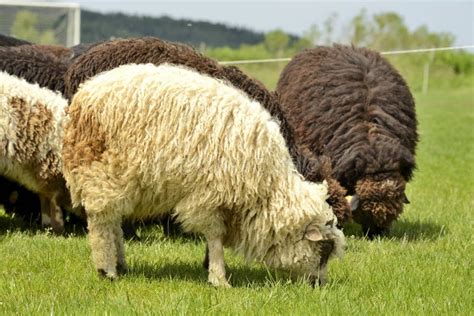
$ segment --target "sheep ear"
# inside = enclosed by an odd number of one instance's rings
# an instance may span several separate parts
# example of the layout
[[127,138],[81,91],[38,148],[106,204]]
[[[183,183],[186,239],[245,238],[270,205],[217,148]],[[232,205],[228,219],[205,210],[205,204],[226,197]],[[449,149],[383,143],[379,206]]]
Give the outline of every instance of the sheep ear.
[[323,239],[323,237],[318,227],[314,224],[310,224],[306,229],[304,238],[305,237],[308,240],[316,242],[317,241],[319,241]]
[[351,211],[352,212],[356,211],[359,207],[359,198],[357,194],[354,194],[351,199],[350,203],[350,207]]
[[405,193],[403,195],[403,203],[406,204],[410,204],[410,202],[407,197]]

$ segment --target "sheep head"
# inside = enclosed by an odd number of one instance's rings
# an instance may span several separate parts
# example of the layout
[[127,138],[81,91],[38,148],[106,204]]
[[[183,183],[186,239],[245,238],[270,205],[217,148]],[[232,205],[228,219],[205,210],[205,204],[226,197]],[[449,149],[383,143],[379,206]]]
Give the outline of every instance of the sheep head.
[[266,264],[275,268],[279,268],[289,272],[292,277],[303,277],[308,280],[313,287],[317,281],[321,287],[327,282],[327,267],[329,259],[336,257],[342,258],[345,247],[345,239],[341,230],[337,228],[337,218],[331,213],[331,218],[323,223],[320,222],[322,218],[314,218],[310,221],[306,221],[299,229],[295,231],[280,243],[273,245],[264,258]]
[[367,176],[357,182],[354,195],[351,200],[351,208],[355,221],[361,224],[365,234],[370,238],[387,233],[393,221],[396,220],[403,210],[403,205],[410,202],[405,194],[405,189],[406,183],[403,177],[397,173],[389,173],[387,174],[379,174]]

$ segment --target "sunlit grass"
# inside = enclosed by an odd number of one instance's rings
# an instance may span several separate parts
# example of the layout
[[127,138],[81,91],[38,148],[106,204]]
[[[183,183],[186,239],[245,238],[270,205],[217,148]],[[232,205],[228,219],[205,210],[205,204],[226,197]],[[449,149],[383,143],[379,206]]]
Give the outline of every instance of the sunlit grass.
[[225,254],[233,289],[215,289],[206,284],[206,274],[201,265],[205,245],[198,239],[169,239],[163,235],[160,227],[148,227],[139,231],[141,241],[127,241],[127,256],[131,270],[116,283],[99,279],[92,266],[89,246],[85,235],[80,233],[67,237],[56,237],[44,232],[26,229],[18,220],[0,214],[0,314],[157,314],[311,314],[315,315],[386,314],[437,314],[470,315],[474,309],[473,273],[474,139],[474,113],[473,90],[467,89],[457,91],[434,92],[426,96],[416,95],[421,141],[417,153],[418,168],[414,180],[408,187],[408,195],[411,201],[400,220],[395,224],[389,237],[370,241],[360,237],[356,226],[348,229],[348,251],[344,260],[330,262],[330,284],[322,289],[313,289],[303,283],[293,283],[258,264],[247,266],[230,252]]

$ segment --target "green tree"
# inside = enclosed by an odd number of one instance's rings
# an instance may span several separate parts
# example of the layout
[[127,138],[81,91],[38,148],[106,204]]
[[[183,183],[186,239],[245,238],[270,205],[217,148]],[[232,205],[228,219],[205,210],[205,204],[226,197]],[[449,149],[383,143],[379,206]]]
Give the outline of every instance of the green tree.
[[316,45],[320,42],[322,34],[319,28],[316,24],[312,24],[308,30],[308,31],[305,32],[303,38],[310,42],[312,47]]
[[276,30],[270,32],[266,34],[264,40],[264,44],[268,51],[271,53],[275,54],[277,56],[282,56],[285,50],[288,46],[290,39],[289,35],[284,32],[281,30]]
[[351,21],[349,27],[350,40],[354,45],[361,46],[366,46],[370,41],[373,34],[372,26],[367,16],[367,11],[364,9],[362,9],[359,14],[354,17]]
[[410,43],[409,36],[409,31],[404,22],[402,17],[396,13],[389,12],[385,13],[377,14],[373,16],[374,26],[373,38],[370,44],[372,48],[380,50],[387,50],[404,49],[408,48]]
[[15,19],[12,25],[11,31],[13,36],[25,40],[35,43],[42,44],[56,44],[57,42],[53,30],[46,30],[42,32],[38,28],[39,20],[38,15],[30,11],[25,10],[21,10],[16,14]]

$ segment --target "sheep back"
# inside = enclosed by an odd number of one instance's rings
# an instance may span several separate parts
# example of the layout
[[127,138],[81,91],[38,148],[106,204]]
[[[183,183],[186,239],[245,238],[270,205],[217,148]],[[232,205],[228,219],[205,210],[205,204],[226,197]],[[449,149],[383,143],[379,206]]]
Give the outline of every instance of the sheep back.
[[16,46],[27,45],[31,44],[30,42],[13,37],[2,34],[0,34],[0,46],[3,47],[12,47]]
[[11,47],[0,47],[0,70],[7,73],[24,79],[30,83],[36,83],[41,87],[45,87],[53,91],[64,92],[64,83],[63,76],[67,69],[67,64],[48,52],[42,52],[32,45],[23,45],[25,46]]
[[334,177],[353,194],[357,180],[367,174],[396,171],[400,173],[406,181],[411,179],[415,165],[415,148],[418,140],[414,100],[404,80],[399,74],[380,54],[367,49],[336,45],[332,47],[318,47],[307,50],[295,56],[282,72],[277,87],[278,97],[287,114],[288,118],[295,129],[296,141],[310,148],[317,155],[326,155],[331,157]]
[[355,194],[357,198],[353,199],[353,217],[362,227],[369,237],[387,232],[392,222],[402,212],[406,197],[404,192],[406,183],[411,179],[415,165],[415,149],[418,139],[414,100],[404,80],[399,74],[380,54],[367,49],[336,45],[332,47],[318,47],[304,51],[293,58],[283,71],[277,85],[277,95],[295,132],[295,141],[310,150],[317,156],[321,155],[331,157],[333,175],[351,195]]
[[[139,205],[148,210],[138,214],[157,212],[168,212],[174,205],[169,199],[179,198],[198,188],[206,188],[210,184],[220,186],[209,190],[221,196],[222,200],[214,202],[230,206],[234,203],[252,203],[262,195],[269,194],[280,175],[296,173],[278,125],[259,103],[249,100],[245,94],[223,82],[176,66],[163,65],[158,67],[149,64],[145,65],[126,65],[104,73],[84,83],[74,97],[69,110],[69,120],[66,125],[64,143],[62,154],[65,174],[69,184],[74,205],[82,203],[88,210],[87,193],[82,192],[82,186],[77,184],[82,178],[81,174],[89,174],[102,166],[109,166],[108,172],[118,172],[113,178],[126,185],[127,190],[137,191],[135,187],[159,189],[172,182],[181,194],[160,197],[143,193],[139,199],[150,197],[157,200],[140,201]],[[97,151],[97,142],[101,142],[101,150]],[[96,133],[84,133],[92,129]],[[121,195],[127,195],[123,190]]]

